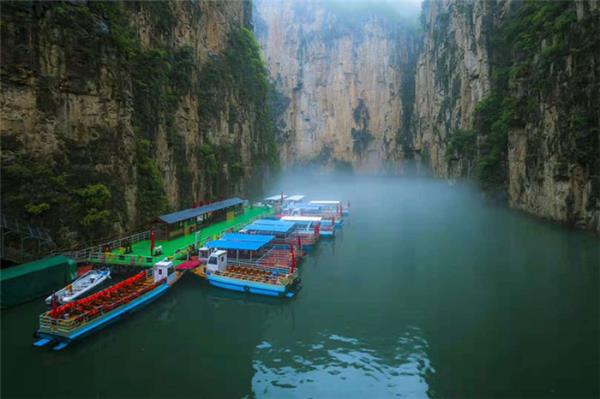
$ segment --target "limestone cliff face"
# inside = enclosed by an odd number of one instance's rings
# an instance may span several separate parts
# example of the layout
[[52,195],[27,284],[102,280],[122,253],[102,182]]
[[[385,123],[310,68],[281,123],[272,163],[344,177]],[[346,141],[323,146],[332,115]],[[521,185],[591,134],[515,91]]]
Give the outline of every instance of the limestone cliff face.
[[314,161],[327,164],[350,164],[356,170],[377,171],[398,166],[401,155],[397,150],[399,133],[404,115],[402,93],[405,77],[414,53],[414,37],[409,28],[391,15],[378,14],[369,10],[356,14],[346,14],[329,1],[279,1],[258,0],[256,6],[254,25],[272,80],[287,99],[287,108],[280,123],[281,158],[286,165]]
[[600,10],[597,1],[559,2],[536,2],[502,1],[474,2],[458,0],[425,3],[421,49],[417,65],[414,140],[413,145],[419,159],[430,166],[436,175],[443,177],[472,176],[486,188],[505,193],[510,206],[547,218],[600,232],[600,111],[599,104],[600,50]]
[[415,84],[415,125],[414,150],[418,158],[424,160],[439,177],[450,177],[460,175],[467,172],[468,165],[460,162],[450,162],[445,155],[446,144],[449,134],[458,129],[472,126],[475,105],[489,95],[491,90],[490,67],[487,45],[488,25],[492,10],[492,4],[486,1],[468,2],[445,0],[424,3],[422,17],[424,30],[416,69]]
[[268,168],[272,139],[262,126],[261,116],[264,112],[265,92],[260,68],[235,76],[230,64],[255,50],[248,27],[251,12],[248,1],[199,1],[190,2],[2,2],[1,116],[3,212],[52,228],[58,241],[65,244],[95,237],[85,231],[109,234],[139,226],[164,210],[191,206],[194,201],[213,199],[230,194],[247,194],[249,186],[258,188]]

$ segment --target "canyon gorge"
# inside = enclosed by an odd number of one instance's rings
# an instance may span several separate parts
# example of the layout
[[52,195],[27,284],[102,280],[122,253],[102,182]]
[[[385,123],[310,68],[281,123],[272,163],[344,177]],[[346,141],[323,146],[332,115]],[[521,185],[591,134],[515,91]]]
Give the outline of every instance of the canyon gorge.
[[280,168],[314,165],[358,173],[407,175],[416,169],[447,179],[469,178],[486,193],[528,213],[600,233],[600,6],[595,0],[540,2],[505,0],[475,1],[457,0],[425,1],[417,13],[405,12],[392,2],[290,1],[198,1],[192,2],[3,2],[1,70],[2,212],[50,229],[58,242],[66,246],[137,228],[162,212],[232,195],[259,197],[264,182]]

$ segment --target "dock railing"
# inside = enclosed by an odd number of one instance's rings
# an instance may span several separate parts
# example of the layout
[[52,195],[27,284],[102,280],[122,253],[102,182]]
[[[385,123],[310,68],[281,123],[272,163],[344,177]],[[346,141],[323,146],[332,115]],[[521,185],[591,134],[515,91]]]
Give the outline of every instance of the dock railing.
[[[154,257],[137,255],[109,253],[104,251],[108,248],[112,250],[123,246],[127,243],[132,245],[138,242],[150,239],[150,230],[145,231],[102,243],[83,249],[74,251],[60,252],[62,254],[80,262],[102,263],[135,266],[150,267],[160,259]],[[225,233],[230,232],[239,231],[245,226],[266,216],[262,215],[253,217],[247,221],[242,223],[238,223],[222,231],[218,235],[204,238],[198,241],[198,248],[210,241]],[[182,256],[187,256],[190,246],[193,242],[178,248],[176,248],[174,253],[164,255],[170,259],[177,259]]]
[[111,250],[124,246],[126,244],[133,244],[150,238],[150,230],[140,232],[113,240],[105,242],[80,250],[60,252],[60,253],[77,261],[86,261],[89,259],[93,259],[101,254],[103,254],[108,247]]
[[124,254],[95,252],[91,253],[88,253],[86,258],[83,260],[93,263],[112,264],[128,266],[137,266],[150,267],[160,259],[148,256]]

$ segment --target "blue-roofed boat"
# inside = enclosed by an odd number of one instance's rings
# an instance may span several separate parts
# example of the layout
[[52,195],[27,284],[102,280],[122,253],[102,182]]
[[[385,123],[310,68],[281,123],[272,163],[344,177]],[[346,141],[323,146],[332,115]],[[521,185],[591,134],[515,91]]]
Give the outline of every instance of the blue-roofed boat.
[[41,347],[50,344],[56,344],[53,349],[58,350],[63,349],[71,343],[91,334],[128,315],[161,296],[174,284],[179,280],[181,273],[177,272],[170,261],[162,261],[154,265],[152,269],[143,271],[132,277],[86,298],[76,300],[43,313],[39,318],[39,327],[35,334],[37,338],[33,346]]
[[280,256],[269,251],[265,258],[254,263],[234,262],[228,262],[228,252],[224,250],[216,250],[210,256],[206,266],[206,278],[212,286],[234,291],[267,296],[289,298],[293,297],[299,288],[299,281],[295,268],[295,259],[290,267],[284,264],[270,264],[267,260],[274,260]]
[[334,220],[336,228],[341,228],[343,224],[343,216],[344,214],[348,215],[350,213],[344,211],[340,201],[312,201],[309,203],[300,203],[292,204],[283,209],[279,217],[290,216],[319,216],[323,218],[328,218]]
[[[296,291],[298,280],[296,275],[294,247],[289,245],[276,245],[272,244],[275,237],[270,235],[235,233],[224,234],[220,239],[206,243],[206,247],[212,249],[205,267],[199,270],[195,274],[207,279],[211,285],[229,290],[278,297],[292,297]],[[262,225],[273,225],[272,222],[266,222]]]
[[227,250],[230,261],[234,260],[239,261],[253,261],[261,258],[272,245],[276,237],[272,235],[256,234],[227,233],[217,240],[207,242],[205,246],[211,254],[215,249]]
[[349,216],[349,207],[344,207],[341,201],[333,200],[314,200],[309,202],[309,204],[323,207],[325,211],[332,214],[345,216]]
[[303,256],[302,245],[302,238],[296,232],[296,223],[294,222],[284,221],[276,219],[259,219],[239,230],[241,233],[250,234],[262,234],[273,235],[275,238],[273,242],[274,244],[293,245],[296,251],[296,256],[301,257]]
[[280,221],[296,223],[294,233],[301,241],[301,250],[310,250],[315,246],[320,234],[320,226],[323,218],[319,216],[282,216]]
[[323,219],[320,225],[320,237],[329,238],[335,238],[336,223],[333,219],[327,218]]

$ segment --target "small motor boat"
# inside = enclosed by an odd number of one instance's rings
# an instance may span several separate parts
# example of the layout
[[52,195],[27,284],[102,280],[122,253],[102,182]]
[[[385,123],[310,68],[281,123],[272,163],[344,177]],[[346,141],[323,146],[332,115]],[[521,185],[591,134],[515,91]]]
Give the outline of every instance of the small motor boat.
[[107,267],[102,269],[91,270],[81,276],[67,286],[47,297],[45,301],[48,306],[52,305],[53,295],[56,299],[58,304],[64,304],[80,297],[86,293],[92,290],[110,277],[110,271]]

